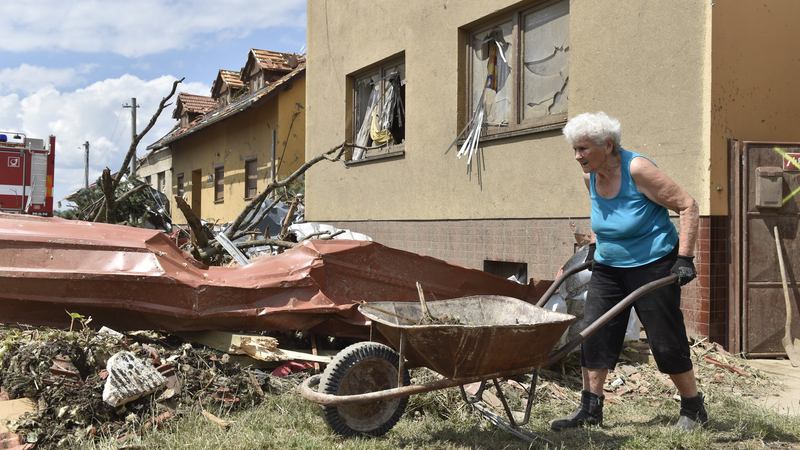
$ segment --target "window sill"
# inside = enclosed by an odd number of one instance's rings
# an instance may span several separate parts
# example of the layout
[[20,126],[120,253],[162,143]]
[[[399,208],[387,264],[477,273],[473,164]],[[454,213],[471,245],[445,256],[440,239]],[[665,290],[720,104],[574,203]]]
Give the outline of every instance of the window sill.
[[[558,123],[523,129],[519,129],[511,131],[495,133],[493,134],[480,136],[480,141],[483,142],[497,140],[514,137],[522,136],[563,129],[567,122],[560,122]],[[457,141],[457,145],[461,145],[465,142],[466,138],[464,138]]]
[[354,161],[352,160],[348,161],[344,161],[346,166],[362,164],[363,163],[373,162],[378,160],[398,158],[404,156],[404,150],[398,150],[394,151],[390,151],[390,152],[367,157]]
[[224,199],[222,200],[216,200],[212,203],[216,204],[219,204],[224,203]]

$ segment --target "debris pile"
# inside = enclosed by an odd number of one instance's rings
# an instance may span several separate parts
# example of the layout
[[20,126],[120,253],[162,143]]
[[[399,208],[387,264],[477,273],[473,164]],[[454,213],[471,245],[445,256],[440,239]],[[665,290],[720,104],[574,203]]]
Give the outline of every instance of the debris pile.
[[258,405],[267,394],[291,389],[305,377],[304,371],[294,376],[297,380],[277,380],[267,372],[236,364],[231,356],[202,346],[184,342],[175,336],[149,332],[120,333],[94,330],[66,331],[47,328],[0,328],[0,383],[2,387],[1,400],[30,399],[28,412],[4,423],[10,432],[20,436],[20,442],[34,443],[36,449],[65,448],[94,437],[111,437],[124,441],[147,428],[156,427],[194,406],[211,409],[237,410]]

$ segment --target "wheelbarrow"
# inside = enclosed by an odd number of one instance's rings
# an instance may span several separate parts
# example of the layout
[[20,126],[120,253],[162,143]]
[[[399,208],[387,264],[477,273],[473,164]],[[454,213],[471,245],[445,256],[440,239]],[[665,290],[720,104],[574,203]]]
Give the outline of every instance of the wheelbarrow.
[[[359,311],[372,321],[373,328],[382,335],[392,347],[373,341],[356,343],[342,350],[328,365],[323,373],[306,379],[300,389],[305,399],[321,405],[325,421],[336,433],[346,436],[363,435],[375,437],[385,434],[397,423],[404,411],[410,395],[459,386],[464,400],[476,407],[485,417],[497,426],[530,442],[539,439],[555,444],[522,428],[529,420],[539,368],[550,366],[565,356],[598,329],[644,294],[677,281],[677,275],[671,275],[640,287],[562,347],[552,352],[555,345],[576,317],[541,308],[566,278],[588,267],[592,262],[586,262],[571,268],[562,274],[535,305],[514,298],[488,295],[430,302],[427,307],[430,316],[451,318],[454,323],[426,323],[419,321],[425,304],[402,302],[375,302],[360,304]],[[516,420],[499,386],[498,379],[523,374],[534,371],[523,419]],[[503,418],[478,404],[489,380],[493,381],[507,418]],[[428,367],[442,375],[442,379],[422,384],[411,384],[407,365]],[[475,382],[482,383],[474,397],[469,398],[463,386]]]

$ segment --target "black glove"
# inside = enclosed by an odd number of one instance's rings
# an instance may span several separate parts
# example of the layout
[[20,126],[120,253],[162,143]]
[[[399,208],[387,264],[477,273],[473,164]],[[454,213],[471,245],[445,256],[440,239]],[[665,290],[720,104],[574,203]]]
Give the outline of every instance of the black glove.
[[678,255],[676,262],[670,270],[670,274],[677,274],[678,278],[677,282],[679,286],[683,286],[695,279],[697,275],[696,269],[693,262],[694,256],[690,256]]
[[[585,262],[594,261],[594,255],[596,248],[596,243],[591,243],[589,244],[588,245],[588,253],[586,257]],[[592,266],[590,265],[588,269],[588,270],[592,271]]]

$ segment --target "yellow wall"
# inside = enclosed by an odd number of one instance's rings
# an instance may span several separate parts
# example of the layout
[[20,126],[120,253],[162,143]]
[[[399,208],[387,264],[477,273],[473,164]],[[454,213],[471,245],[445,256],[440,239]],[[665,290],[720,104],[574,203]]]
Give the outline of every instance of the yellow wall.
[[[711,110],[711,146],[716,157],[711,161],[712,214],[727,214],[727,157],[727,139],[732,138],[742,141],[769,141],[800,142],[800,90],[797,83],[800,75],[800,2],[780,0],[759,1],[739,0],[715,1],[713,8],[713,50],[712,54],[713,76]],[[715,186],[722,186],[724,191],[717,191]]]
[[[481,20],[507,8],[536,3],[505,0],[490,2],[471,0],[432,2],[426,0],[329,2],[309,0],[307,29],[308,53],[308,80],[307,159],[346,141],[348,91],[345,76],[398,54],[406,55],[406,132],[405,157],[345,167],[323,162],[309,170],[306,191],[307,219],[317,221],[348,220],[426,220],[447,219],[588,217],[589,199],[571,149],[558,130],[482,143],[485,170],[468,175],[466,161],[457,159],[454,150],[443,154],[460,130],[465,78],[463,65],[467,30]],[[710,2],[694,0],[654,1],[628,0],[570,1],[570,117],[582,112],[602,110],[619,117],[623,126],[623,147],[646,154],[697,198],[703,215],[709,213],[708,187],[709,183],[708,102],[710,86],[707,52]]]
[[[278,179],[293,172],[305,162],[305,77],[300,76],[289,90],[283,92],[257,107],[251,107],[226,119],[190,134],[170,144],[173,152],[173,196],[177,194],[177,175],[182,173],[184,177],[185,197],[188,204],[192,205],[192,171],[202,169],[201,218],[212,223],[224,223],[234,220],[250,200],[245,200],[245,160],[252,156],[257,156],[258,176],[258,192],[262,191],[271,179],[271,131],[276,129]],[[223,202],[214,202],[214,185],[206,182],[208,175],[213,175],[217,164],[224,164],[225,190]],[[187,223],[172,198],[173,220],[178,223]],[[290,129],[291,119],[295,112],[299,113]],[[284,142],[287,146],[284,155]]]

